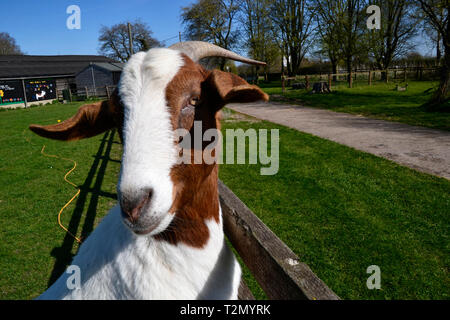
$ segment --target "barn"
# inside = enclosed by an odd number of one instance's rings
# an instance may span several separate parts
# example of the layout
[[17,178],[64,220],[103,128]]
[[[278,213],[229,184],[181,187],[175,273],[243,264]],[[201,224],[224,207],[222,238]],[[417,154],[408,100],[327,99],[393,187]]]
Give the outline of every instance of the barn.
[[83,92],[82,90],[87,90],[87,95],[100,96],[109,96],[109,88],[113,88],[118,84],[124,63],[106,62],[94,62],[96,63],[91,63],[75,75],[75,79],[76,87]]
[[63,55],[47,56],[25,55],[0,55],[0,107],[6,107],[10,108],[25,107],[30,105],[50,102],[56,99],[61,100],[66,98],[64,94],[69,92],[70,96],[75,95],[105,95],[106,88],[115,86],[118,82],[123,65],[108,57],[92,55]]

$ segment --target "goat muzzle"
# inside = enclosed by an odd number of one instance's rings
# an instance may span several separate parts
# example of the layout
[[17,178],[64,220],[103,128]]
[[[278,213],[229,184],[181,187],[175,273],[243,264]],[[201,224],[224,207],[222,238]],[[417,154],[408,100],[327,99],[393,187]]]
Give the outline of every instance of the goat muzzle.
[[153,193],[153,189],[150,188],[137,193],[137,194],[122,196],[120,200],[120,204],[122,213],[124,217],[131,223],[136,223],[141,215],[143,211],[151,202],[152,197]]

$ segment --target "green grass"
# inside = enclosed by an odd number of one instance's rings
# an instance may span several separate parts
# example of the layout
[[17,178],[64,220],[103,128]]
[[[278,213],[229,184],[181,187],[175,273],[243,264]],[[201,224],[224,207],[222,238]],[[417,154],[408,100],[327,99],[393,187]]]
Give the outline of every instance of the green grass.
[[[306,134],[267,122],[223,122],[223,128],[280,129],[280,170],[276,176],[260,176],[258,165],[221,165],[220,177],[322,280],[344,299],[448,299],[450,290],[448,273],[449,259],[449,242],[450,182],[405,168],[383,159]],[[87,236],[114,203],[121,148],[117,134],[111,138],[111,133],[84,140],[69,143],[47,140],[32,134],[27,128],[30,123],[49,124],[70,117],[82,103],[65,105],[52,105],[29,109],[0,112],[0,299],[28,299],[36,297],[46,289],[49,281],[61,273],[79,246],[57,224],[57,212],[77,191],[63,180],[63,176],[73,166],[70,161],[45,157],[41,153],[42,145],[46,145],[45,152],[76,160],[79,165],[69,179],[82,187],[82,194],[63,212],[63,223],[79,236]],[[366,268],[373,263],[381,267],[381,290],[372,291],[366,288]],[[246,270],[245,278],[258,299],[265,296]]]
[[[262,121],[256,123],[240,122],[223,124],[223,129],[231,128],[280,129],[280,168],[278,174],[271,176],[260,176],[259,165],[221,165],[220,177],[246,205],[298,255],[301,261],[306,262],[323,281],[343,299],[448,299],[450,292],[449,269],[449,243],[450,181],[417,172],[397,165],[392,162],[322,139],[281,126]],[[369,276],[366,272],[369,265],[378,265],[381,269],[381,290],[367,290],[366,281]],[[250,280],[250,287],[258,298],[262,298],[261,292],[247,274],[246,280]]]
[[[45,157],[41,153],[42,146],[46,144],[45,153],[73,159],[78,163],[76,170],[69,176],[69,180],[82,187],[80,196],[63,212],[62,223],[79,236],[86,236],[115,202],[116,184],[120,164],[107,159],[120,160],[121,155],[118,135],[116,133],[111,141],[111,134],[107,133],[107,139],[102,135],[90,139],[69,143],[49,140],[36,136],[27,129],[30,123],[49,124],[69,117],[75,113],[81,103],[64,105],[58,104],[22,110],[13,110],[0,113],[0,231],[0,299],[29,299],[35,297],[47,288],[48,281],[63,272],[66,265],[78,248],[78,244],[57,225],[57,215],[60,209],[75,193],[76,189],[63,180],[64,174],[74,165],[69,161]],[[107,155],[106,160],[100,157]]]
[[[375,83],[370,87],[364,82],[356,82],[351,90],[346,84],[340,84],[332,88],[333,92],[330,94],[311,94],[306,89],[298,90],[291,90],[287,89],[283,95],[280,81],[266,84],[261,84],[261,86],[266,93],[273,95],[272,100],[280,100],[279,95],[289,99],[287,103],[298,103],[313,107],[325,108],[333,111],[351,113],[379,119],[400,122],[412,125],[423,126],[437,129],[450,130],[450,114],[439,112],[426,112],[422,105],[430,99],[433,90],[428,89],[437,87],[437,82],[425,81],[412,81],[408,82],[408,91],[401,92],[394,90],[397,83]],[[401,82],[400,86],[405,86]]]

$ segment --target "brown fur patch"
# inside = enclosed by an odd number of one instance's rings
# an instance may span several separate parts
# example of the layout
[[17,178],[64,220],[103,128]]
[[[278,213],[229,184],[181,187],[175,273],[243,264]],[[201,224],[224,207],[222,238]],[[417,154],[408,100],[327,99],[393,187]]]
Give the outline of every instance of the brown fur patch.
[[[268,96],[257,87],[249,84],[241,78],[233,74],[216,70],[208,71],[192,61],[189,57],[182,55],[185,61],[184,65],[168,85],[166,89],[166,97],[170,111],[173,129],[183,128],[189,131],[191,135],[191,156],[193,160],[193,152],[204,152],[206,147],[211,142],[203,142],[201,150],[195,150],[193,143],[195,139],[193,127],[194,121],[202,121],[202,136],[207,129],[220,129],[220,109],[228,102],[243,102],[261,100],[267,100]],[[183,164],[175,166],[171,171],[171,176],[174,186],[174,198],[171,212],[175,212],[175,218],[167,230],[159,234],[154,238],[175,244],[182,242],[194,247],[203,247],[209,239],[209,232],[205,222],[209,219],[213,219],[219,224],[219,202],[217,186],[218,180],[218,164],[202,164]],[[199,97],[199,104],[194,107],[187,105],[192,97]]]
[[36,125],[33,124],[29,126],[30,130],[39,135],[51,139],[69,141],[92,137],[113,128],[117,127],[122,139],[123,115],[123,108],[116,90],[113,94],[110,100],[84,105],[80,107],[76,115],[60,123],[46,126]]
[[[171,176],[174,186],[174,198],[171,210],[175,215],[172,224],[164,231],[154,237],[159,240],[163,240],[175,244],[182,242],[194,247],[203,247],[209,239],[209,232],[205,220],[212,219],[219,223],[219,206],[217,186],[218,174],[218,169],[216,164],[209,165],[205,163],[197,164],[193,163],[194,152],[202,152],[206,144],[202,145],[202,150],[195,150],[192,143],[191,153],[192,164],[184,164],[176,165],[171,171]],[[189,131],[193,142],[195,139],[193,127],[194,121],[202,121],[202,135],[207,129],[219,127],[215,117],[217,112],[209,106],[214,105],[207,93],[202,90],[202,84],[210,73],[184,55],[185,64],[166,88],[166,96],[170,110],[173,129],[183,128]],[[188,105],[191,97],[199,97],[200,103],[194,107]],[[183,112],[182,108],[191,108],[188,113]]]

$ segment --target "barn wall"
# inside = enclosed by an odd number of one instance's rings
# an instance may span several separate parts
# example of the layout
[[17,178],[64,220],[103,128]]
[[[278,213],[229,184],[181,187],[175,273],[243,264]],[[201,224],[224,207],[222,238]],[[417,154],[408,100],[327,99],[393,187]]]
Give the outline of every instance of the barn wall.
[[[107,85],[113,85],[113,78],[112,73],[106,70],[94,66],[93,69],[94,71],[95,87],[104,87]],[[92,65],[82,71],[76,75],[75,79],[78,90],[84,89],[85,87],[92,88],[94,87],[92,76]]]
[[74,89],[75,85],[75,77],[68,77],[66,78],[55,78],[56,85],[57,91],[57,99],[61,101],[62,99],[63,101],[63,93],[62,95],[63,90],[68,89]]
[[61,90],[61,91],[65,89],[69,89],[70,84],[76,83],[75,82],[75,78],[73,77],[69,77],[67,78],[55,78],[55,79],[57,90]]

